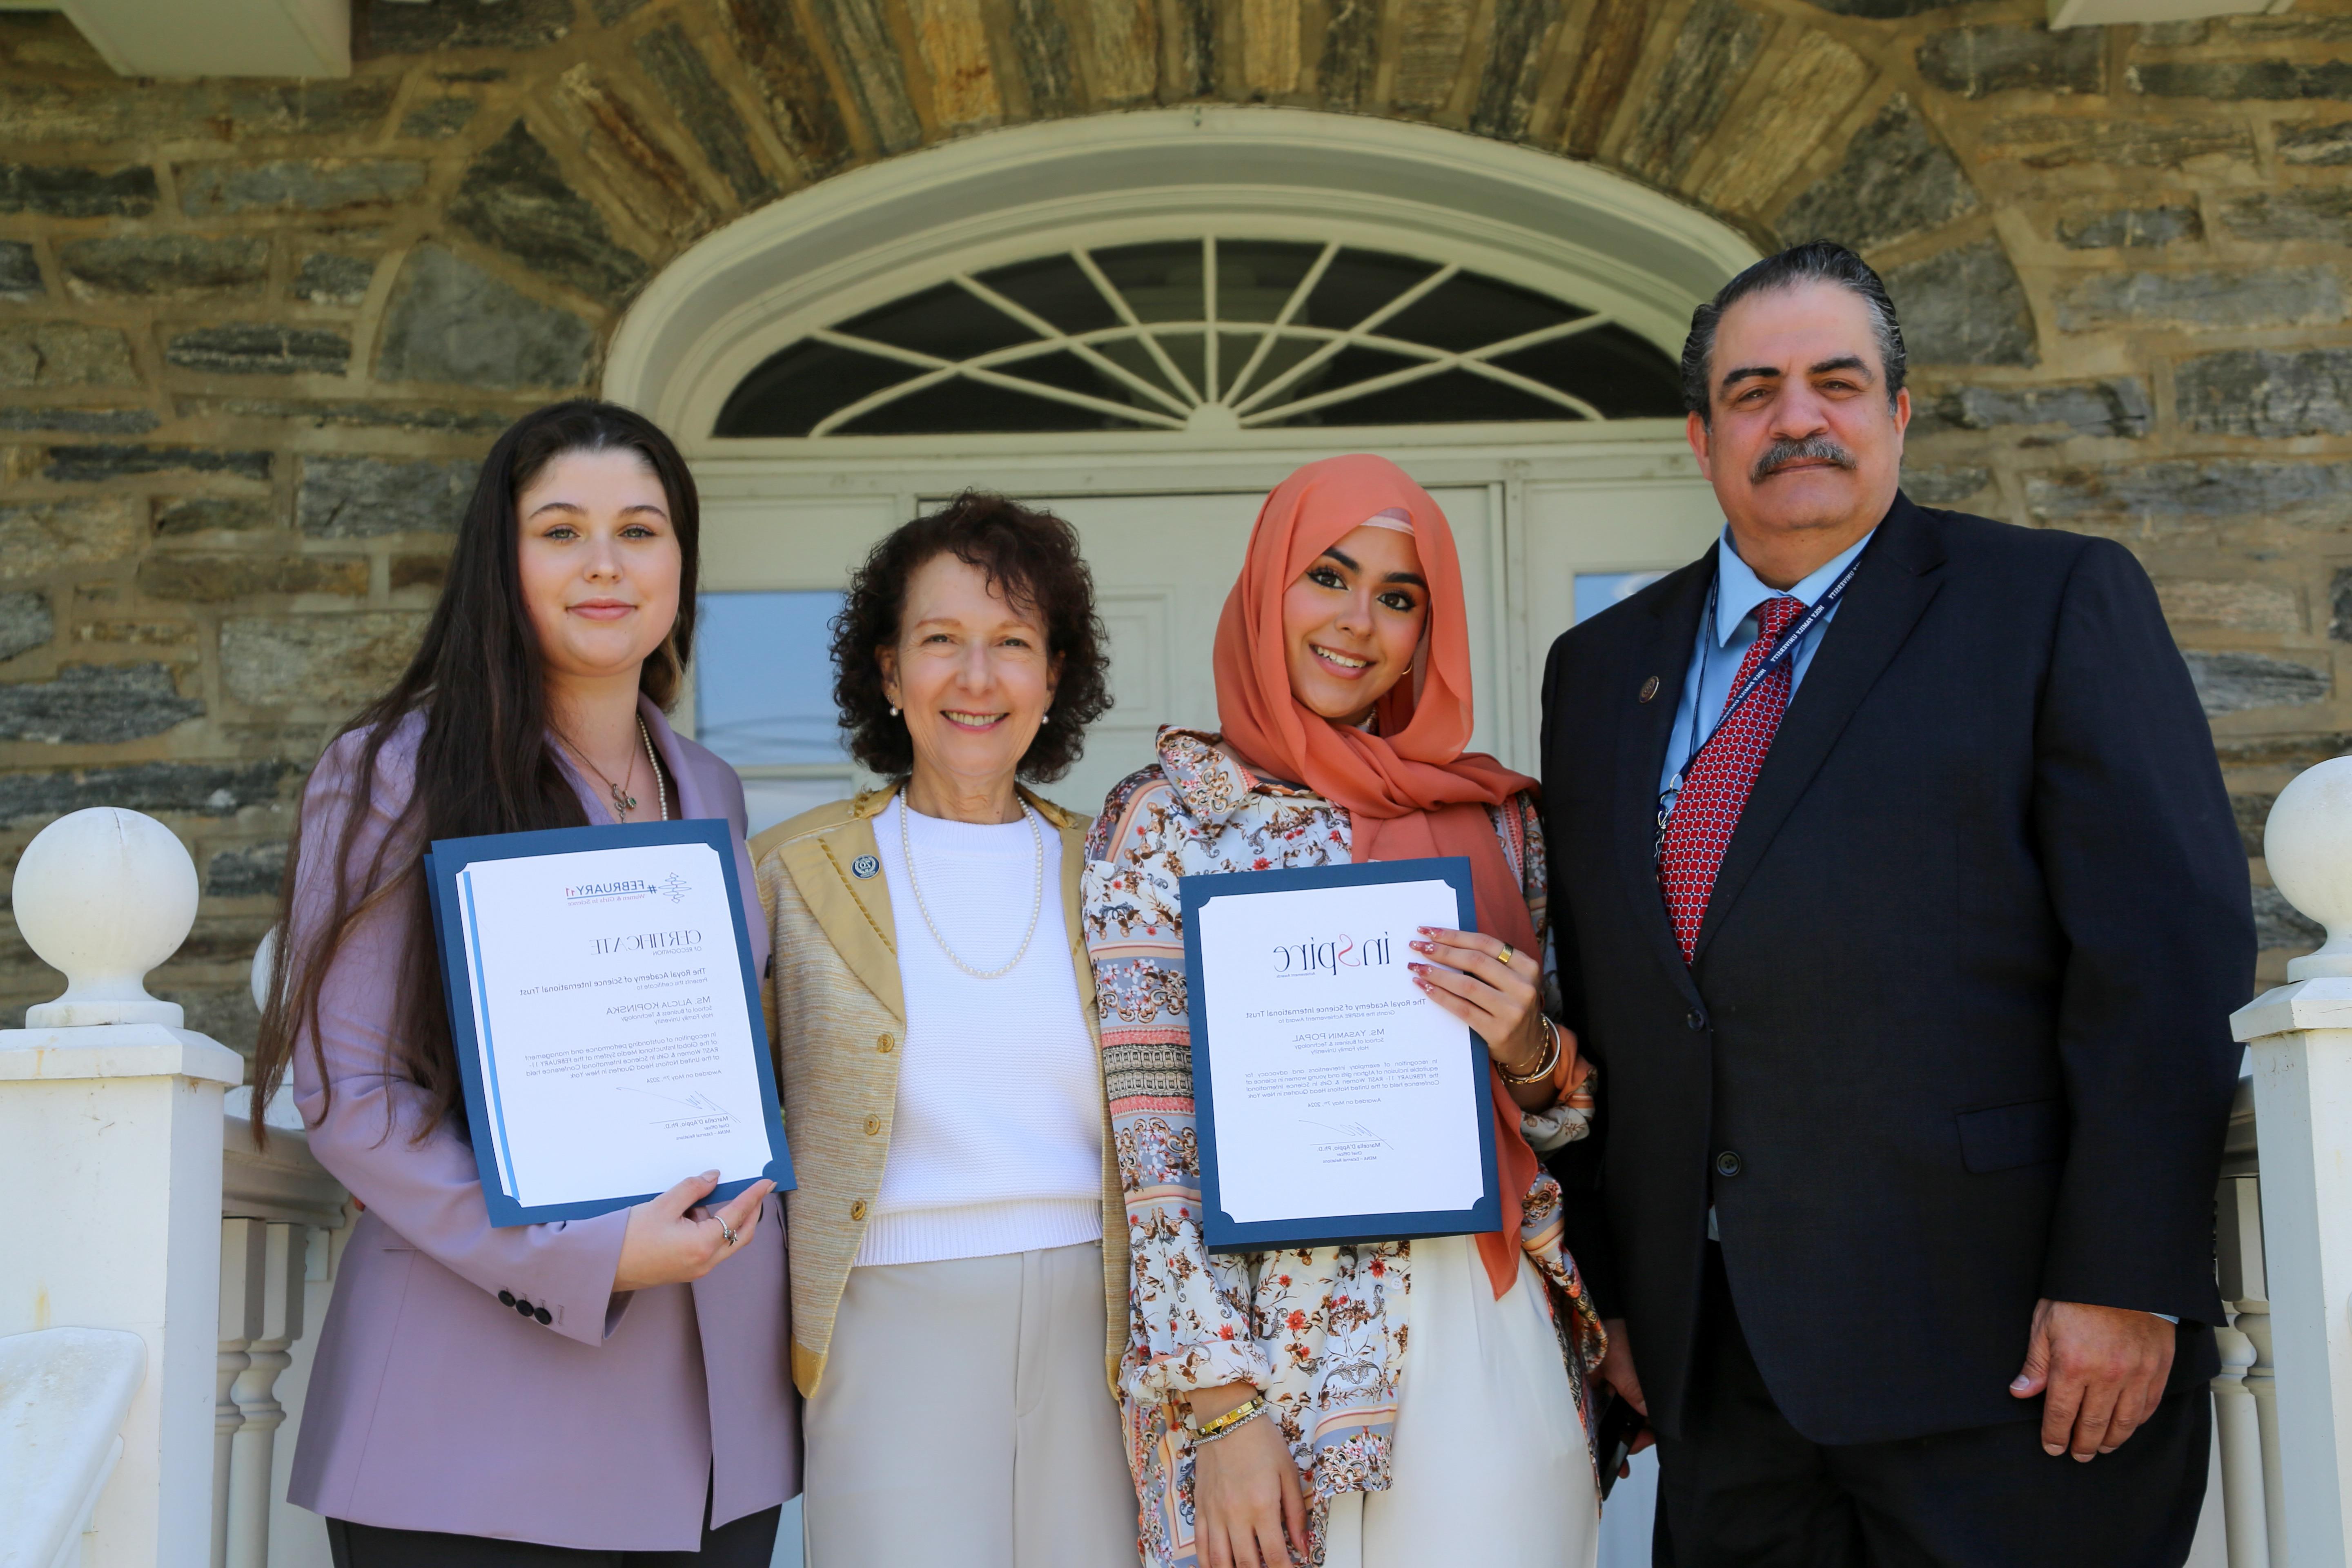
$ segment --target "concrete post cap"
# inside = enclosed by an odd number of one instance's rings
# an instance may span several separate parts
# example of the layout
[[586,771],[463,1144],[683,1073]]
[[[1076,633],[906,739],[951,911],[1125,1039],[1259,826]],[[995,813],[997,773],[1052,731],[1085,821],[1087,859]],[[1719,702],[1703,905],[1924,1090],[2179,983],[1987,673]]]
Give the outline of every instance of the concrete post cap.
[[188,851],[167,827],[142,813],[113,807],[94,807],[68,814],[47,825],[26,848],[16,869],[11,898],[18,929],[32,951],[68,978],[67,990],[55,1000],[27,1008],[26,1026],[34,1029],[117,1024],[158,1024],[177,1029],[184,1021],[181,1005],[151,997],[142,978],[176,952],[192,928],[200,894],[196,871]]

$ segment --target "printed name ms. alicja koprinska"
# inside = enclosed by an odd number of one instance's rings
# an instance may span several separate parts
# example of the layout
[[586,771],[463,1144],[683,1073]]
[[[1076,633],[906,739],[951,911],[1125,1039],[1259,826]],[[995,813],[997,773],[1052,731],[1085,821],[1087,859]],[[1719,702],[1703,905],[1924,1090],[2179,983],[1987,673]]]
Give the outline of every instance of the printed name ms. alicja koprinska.
[[425,858],[446,994],[474,1146],[493,1225],[508,1226],[588,1216],[638,1204],[700,1171],[720,1171],[719,1202],[763,1176],[793,1186],[730,830],[724,820],[697,819],[436,840]]
[[1406,964],[1416,927],[1475,929],[1468,861],[1459,857],[1183,878],[1180,889],[1186,939],[1206,1241],[1212,1250],[1234,1251],[1490,1231],[1500,1224],[1486,1050],[1470,1030],[1420,993]]

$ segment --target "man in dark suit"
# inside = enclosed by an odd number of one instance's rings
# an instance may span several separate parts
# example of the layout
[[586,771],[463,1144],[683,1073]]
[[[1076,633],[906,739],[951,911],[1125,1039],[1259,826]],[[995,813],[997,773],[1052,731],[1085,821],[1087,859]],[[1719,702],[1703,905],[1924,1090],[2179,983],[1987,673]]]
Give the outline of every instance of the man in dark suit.
[[1696,313],[1683,361],[1690,439],[1727,520],[1716,550],[1559,639],[1546,672],[1544,763],[1555,928],[1570,1022],[1599,1066],[1602,1131],[1563,1173],[1571,1198],[1606,1219],[1580,1252],[1617,1341],[1602,1375],[1647,1411],[1662,1459],[1657,1562],[1685,1568],[1862,1564],[2179,1564],[2192,1539],[2207,1475],[2213,1342],[2212,1196],[2237,1059],[2225,1016],[2252,993],[2253,946],[2246,868],[2203,717],[2146,575],[2116,543],[1915,506],[1896,488],[1908,401],[1895,312],[1876,274],[1843,247],[1815,243],[1758,263]]

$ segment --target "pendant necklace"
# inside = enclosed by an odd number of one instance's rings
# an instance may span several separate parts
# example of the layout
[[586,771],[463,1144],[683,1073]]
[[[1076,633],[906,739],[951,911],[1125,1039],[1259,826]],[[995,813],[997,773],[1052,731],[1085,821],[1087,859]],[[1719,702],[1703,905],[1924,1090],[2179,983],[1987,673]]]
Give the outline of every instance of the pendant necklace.
[[950,948],[928,910],[920,889],[911,848],[909,820],[912,814],[902,791],[897,802],[899,813],[902,857],[918,908],[938,947],[960,971],[975,979],[992,980],[1011,973],[1021,962],[1034,935],[1041,911],[1045,854],[1044,840],[1035,812],[1024,801],[1021,803],[1024,818],[1032,832],[1035,853],[1033,884],[1033,904],[1027,929],[1013,956],[1001,967],[985,972],[972,967]]
[[[639,800],[603,772],[587,753],[566,737],[567,745],[607,787],[615,818],[625,823],[629,813],[638,808]],[[668,821],[666,780],[644,720],[641,715],[636,721],[641,740],[656,784],[659,820]]]

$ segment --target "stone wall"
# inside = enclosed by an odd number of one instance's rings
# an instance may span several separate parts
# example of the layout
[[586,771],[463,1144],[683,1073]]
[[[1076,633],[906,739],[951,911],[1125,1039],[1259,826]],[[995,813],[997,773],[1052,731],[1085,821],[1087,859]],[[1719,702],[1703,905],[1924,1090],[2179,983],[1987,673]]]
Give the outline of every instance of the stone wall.
[[[2266,800],[2297,767],[2352,747],[2352,709],[2333,681],[2352,626],[2352,340],[2344,304],[2352,206],[2352,0],[2304,0],[2284,16],[2049,34],[2034,0],[358,0],[359,65],[342,82],[119,80],[58,16],[0,12],[0,865],[51,815],[103,802],[154,812],[184,835],[206,883],[197,935],[156,983],[220,1038],[250,1043],[243,965],[268,917],[290,801],[323,737],[395,669],[434,595],[472,465],[507,419],[556,394],[595,386],[604,346],[632,295],[684,246],[746,211],[854,165],[1003,124],[1199,100],[1269,102],[1427,121],[1608,165],[1709,210],[1758,240],[1831,235],[1864,247],[1906,310],[1918,400],[1910,484],[1920,500],[2121,538],[2149,565],[2203,693],[2254,854]],[[0,1016],[50,988],[10,930],[0,931]],[[2255,863],[2271,974],[2310,934],[2265,889]]]

